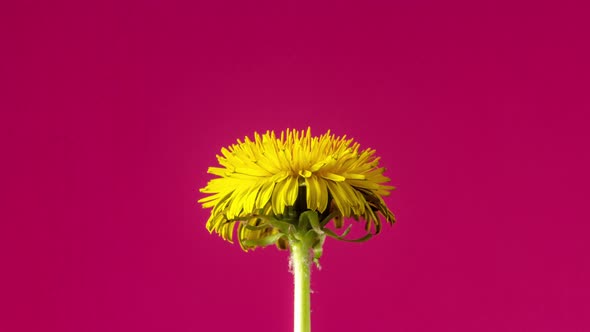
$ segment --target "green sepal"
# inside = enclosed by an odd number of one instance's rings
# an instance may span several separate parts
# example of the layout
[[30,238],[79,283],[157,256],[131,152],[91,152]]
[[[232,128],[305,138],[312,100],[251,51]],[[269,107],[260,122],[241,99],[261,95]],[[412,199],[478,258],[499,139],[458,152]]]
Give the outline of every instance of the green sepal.
[[293,224],[276,219],[272,218],[270,219],[269,219],[268,223],[280,231],[280,233],[284,234],[288,234],[292,233],[295,229],[295,227]]
[[338,212],[334,211],[333,211],[320,222],[320,224],[321,228],[322,228],[328,224],[332,219],[338,216]]
[[319,261],[323,253],[323,245],[325,241],[326,236],[319,221],[318,215],[316,211],[308,210],[301,214],[299,223],[300,227],[307,227],[308,223],[312,229],[307,232],[304,236],[302,240],[309,244],[313,252],[313,260],[319,270],[321,267]]
[[311,218],[307,217],[307,215],[309,212],[313,212],[308,210],[304,212],[299,216],[298,227],[299,230],[302,231],[307,229],[309,224],[309,219]]
[[324,230],[326,234],[326,235],[339,240],[347,242],[355,242],[359,243],[360,242],[364,242],[372,238],[373,234],[369,233],[362,237],[357,239],[346,239],[345,237],[348,233],[348,229],[341,235],[336,234],[335,232],[330,229],[326,228]]
[[272,235],[262,238],[254,240],[247,240],[243,241],[244,245],[244,246],[253,248],[256,247],[264,247],[275,243],[284,235],[280,233],[276,234]]
[[302,241],[307,244],[308,248],[309,247],[314,243],[317,242],[317,237],[320,236],[315,230],[312,229],[307,232],[306,232],[301,240]]
[[[309,210],[304,212],[300,215],[299,222],[299,229],[302,230],[306,229],[307,224],[309,223],[314,231],[318,234],[323,234],[323,232],[319,222],[318,215],[316,211]],[[305,222],[307,219],[308,223]]]
[[313,255],[314,253],[313,261],[318,269],[322,269],[321,268],[319,261],[323,253],[323,245],[325,241],[326,237],[323,233],[322,235],[320,235],[318,240],[316,241],[312,247]]

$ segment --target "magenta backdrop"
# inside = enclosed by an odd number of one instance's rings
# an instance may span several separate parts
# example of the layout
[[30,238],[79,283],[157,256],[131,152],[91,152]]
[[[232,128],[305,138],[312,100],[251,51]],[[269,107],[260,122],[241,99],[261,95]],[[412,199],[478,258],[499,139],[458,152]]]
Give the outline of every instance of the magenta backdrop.
[[321,271],[313,272],[312,318],[314,331],[590,331],[588,174],[589,78],[588,7],[568,1],[413,1],[306,3],[295,1],[175,2],[177,1],[5,1],[0,6],[0,96],[2,148],[2,208],[0,240],[0,331],[290,331],[292,279],[287,266],[288,254],[271,248],[245,253],[204,230],[208,212],[195,203],[219,148],[257,130],[312,127],[317,135],[328,129],[355,137],[364,147],[376,148],[397,190],[387,200],[400,221],[376,238],[360,245],[328,241]]

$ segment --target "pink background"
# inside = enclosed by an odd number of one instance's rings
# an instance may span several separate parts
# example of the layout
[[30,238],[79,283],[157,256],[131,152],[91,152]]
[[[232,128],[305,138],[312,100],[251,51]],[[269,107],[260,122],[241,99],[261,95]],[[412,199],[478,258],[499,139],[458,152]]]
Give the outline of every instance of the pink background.
[[310,3],[275,1],[148,1],[4,1],[0,6],[0,97],[2,149],[2,191],[0,225],[0,331],[290,331],[292,279],[287,267],[287,253],[269,249],[246,253],[204,230],[208,212],[195,203],[219,148],[257,130],[312,127],[317,135],[328,129],[355,137],[364,147],[376,148],[397,190],[387,201],[400,221],[371,241],[359,245],[328,241],[321,271],[313,272],[312,320],[314,331],[590,331],[590,220],[588,210],[589,76],[588,7],[568,1],[411,1]]

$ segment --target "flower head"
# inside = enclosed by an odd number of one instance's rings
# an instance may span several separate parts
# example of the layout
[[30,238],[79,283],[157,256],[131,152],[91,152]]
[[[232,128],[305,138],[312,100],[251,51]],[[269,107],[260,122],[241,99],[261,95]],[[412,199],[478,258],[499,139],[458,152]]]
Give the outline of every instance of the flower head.
[[[254,141],[247,137],[227,148],[223,148],[217,158],[221,167],[210,167],[207,172],[216,176],[200,191],[209,195],[199,200],[203,207],[212,209],[207,225],[208,231],[217,233],[232,243],[234,225],[239,222],[238,235],[240,244],[245,250],[259,246],[275,243],[280,247],[284,247],[288,230],[296,226],[297,216],[307,210],[316,211],[323,221],[309,226],[321,232],[332,219],[337,228],[342,227],[342,218],[364,219],[367,232],[379,233],[381,226],[380,213],[389,224],[395,221],[393,214],[386,206],[382,198],[395,188],[384,184],[390,180],[383,175],[384,168],[378,166],[379,158],[374,156],[375,150],[370,149],[360,150],[359,144],[350,139],[333,135],[329,132],[319,137],[312,137],[309,127],[306,131],[286,130],[277,135],[271,130],[262,135],[254,133]],[[329,235],[336,234],[327,229]]]

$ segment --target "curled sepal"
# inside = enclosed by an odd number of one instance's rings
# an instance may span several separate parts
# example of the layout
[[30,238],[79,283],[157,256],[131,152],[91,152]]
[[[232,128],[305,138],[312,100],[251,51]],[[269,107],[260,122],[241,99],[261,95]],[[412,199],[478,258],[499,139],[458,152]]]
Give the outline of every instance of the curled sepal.
[[342,235],[339,235],[330,229],[324,227],[324,231],[326,235],[336,239],[339,240],[347,242],[355,242],[359,243],[360,242],[364,242],[372,238],[373,234],[369,233],[362,237],[357,239],[347,239],[346,236],[349,232],[350,231],[350,227],[344,231]]
[[339,216],[340,215],[338,211],[335,210],[335,211],[330,212],[320,223],[320,227],[322,228],[328,224],[331,220]]
[[313,245],[312,247],[313,257],[313,261],[318,269],[322,269],[321,268],[319,261],[323,253],[323,245],[325,241],[326,237],[327,236],[323,233]]
[[252,247],[250,248],[259,247],[264,247],[269,245],[274,244],[284,235],[280,233],[278,233],[269,236],[257,239],[251,240],[244,240],[243,243],[245,247]]
[[295,228],[293,224],[273,218],[269,218],[267,222],[281,233],[284,234],[289,234],[294,232]]

